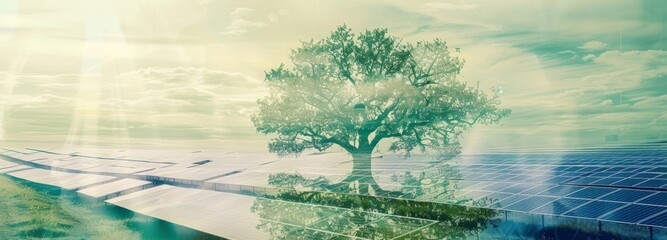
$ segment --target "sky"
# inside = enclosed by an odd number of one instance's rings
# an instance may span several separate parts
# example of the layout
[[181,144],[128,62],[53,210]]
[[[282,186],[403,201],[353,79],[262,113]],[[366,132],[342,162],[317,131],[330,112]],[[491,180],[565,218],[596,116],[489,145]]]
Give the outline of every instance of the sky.
[[354,32],[385,27],[391,34],[409,42],[442,38],[466,60],[461,79],[484,89],[499,88],[504,106],[512,109],[512,114],[497,125],[475,126],[462,137],[464,151],[494,151],[500,149],[535,149],[609,145],[617,138],[622,143],[667,140],[667,2],[659,0],[578,1],[570,0],[472,0],[468,1],[394,0],[381,1],[321,0],[298,1],[144,0],[55,1],[41,0],[2,0],[0,7],[0,144],[28,146],[73,147],[80,146],[214,148],[265,151],[268,137],[256,132],[248,116],[257,111],[256,100],[268,93],[263,84],[264,72],[286,61],[291,48],[299,47],[301,41],[324,38],[340,24],[347,24]]

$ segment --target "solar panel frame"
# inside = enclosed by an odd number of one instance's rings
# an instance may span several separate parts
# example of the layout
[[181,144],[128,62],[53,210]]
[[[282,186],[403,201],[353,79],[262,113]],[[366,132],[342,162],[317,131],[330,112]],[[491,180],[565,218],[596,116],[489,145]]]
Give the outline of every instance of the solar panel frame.
[[617,209],[627,204],[623,203],[602,201],[601,201],[595,200],[597,201],[592,201],[582,205],[578,207],[564,213],[561,215],[572,217],[591,219],[595,219],[609,212]]
[[578,191],[568,194],[567,197],[575,198],[590,199],[596,199],[603,196],[610,194],[616,191],[617,191],[617,189],[609,188],[591,187],[587,187]]
[[663,212],[649,218],[639,222],[639,225],[650,226],[656,227],[660,227],[664,228],[667,227],[667,212]]
[[531,210],[530,213],[548,215],[553,215],[558,216],[566,212],[585,204],[590,202],[590,200],[579,199],[569,198],[561,198],[549,203],[535,209]]
[[647,179],[631,178],[627,178],[616,182],[610,185],[617,186],[622,186],[631,187],[636,185],[640,183],[645,181]]
[[637,202],[637,203],[646,204],[656,205],[663,206],[667,206],[667,192],[659,192],[657,193],[652,195],[644,198],[638,201]]
[[663,207],[644,205],[630,204],[623,207],[599,217],[600,220],[610,221],[622,223],[629,223],[634,224],[658,214],[667,210],[667,207]]
[[505,210],[517,211],[524,212],[528,212],[541,206],[552,202],[558,199],[557,197],[541,196],[531,196],[519,201],[518,201],[513,204],[512,204],[502,208]]
[[663,188],[663,186],[667,185],[667,180],[657,179],[649,179],[633,186],[642,187],[661,188]]
[[615,182],[617,182],[623,179],[624,178],[611,177],[607,177],[600,180],[596,181],[590,184],[599,185],[609,185]]
[[599,198],[601,200],[620,202],[625,202],[630,203],[635,202],[642,199],[650,196],[656,193],[655,191],[640,190],[628,189],[620,189],[612,193]]
[[586,187],[574,186],[562,185],[558,185],[538,193],[536,195],[554,196],[558,197],[562,197],[568,195],[569,193],[578,191],[583,189]]
[[528,190],[533,188],[537,186],[538,185],[526,183],[515,183],[517,184],[513,184],[505,188],[499,190],[496,192],[504,193],[517,194]]

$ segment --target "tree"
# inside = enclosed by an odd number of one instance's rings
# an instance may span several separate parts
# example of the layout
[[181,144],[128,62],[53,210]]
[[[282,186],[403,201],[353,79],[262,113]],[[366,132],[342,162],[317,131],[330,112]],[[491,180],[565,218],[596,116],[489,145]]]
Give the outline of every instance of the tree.
[[389,150],[402,151],[407,155],[416,150],[424,152],[434,150],[443,158],[449,158],[461,152],[458,139],[463,131],[476,124],[496,123],[510,113],[510,109],[502,109],[497,94],[489,95],[458,80],[464,61],[451,54],[444,40],[421,41],[414,44],[404,43],[400,38],[388,35],[386,29],[368,30],[355,36],[346,25],[339,27],[328,37],[318,41],[311,40],[302,43],[301,47],[292,50],[289,58],[293,64],[289,67],[283,64],[265,73],[265,83],[271,94],[258,101],[260,111],[251,118],[258,132],[277,135],[268,145],[270,151],[282,156],[299,154],[307,149],[325,150],[335,145],[339,146],[351,154],[353,158],[353,169],[347,180],[358,180],[370,186],[377,191],[381,190],[371,176],[371,154],[382,140],[390,141]]

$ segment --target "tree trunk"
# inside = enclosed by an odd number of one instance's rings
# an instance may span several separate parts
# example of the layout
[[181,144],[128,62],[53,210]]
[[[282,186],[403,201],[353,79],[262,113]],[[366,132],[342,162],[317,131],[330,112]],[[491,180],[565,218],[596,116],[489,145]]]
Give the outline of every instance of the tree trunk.
[[352,153],[353,161],[353,167],[351,175],[356,176],[372,176],[371,150],[362,150]]
[[353,183],[357,182],[359,191],[360,194],[369,195],[383,195],[387,191],[382,190],[373,177],[372,170],[372,149],[363,149],[351,153],[353,160],[353,168],[351,174],[342,182],[349,183]]

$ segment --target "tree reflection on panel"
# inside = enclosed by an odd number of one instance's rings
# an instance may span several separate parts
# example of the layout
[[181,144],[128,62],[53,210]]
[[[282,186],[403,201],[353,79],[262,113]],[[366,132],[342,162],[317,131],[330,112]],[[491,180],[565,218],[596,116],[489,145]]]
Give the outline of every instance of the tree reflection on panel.
[[[297,173],[281,173],[270,176],[270,184],[280,189],[279,194],[257,198],[252,210],[262,218],[257,228],[269,232],[275,239],[292,239],[296,238],[317,239],[333,239],[346,237],[336,234],[375,239],[389,239],[399,237],[410,239],[416,238],[425,239],[464,239],[473,237],[479,232],[496,224],[498,212],[495,210],[446,204],[426,201],[429,196],[436,195],[444,202],[466,203],[473,206],[486,205],[493,203],[491,199],[474,200],[458,197],[458,187],[445,178],[455,176],[458,171],[447,165],[437,165],[436,171],[412,176],[408,173],[393,178],[401,186],[389,196],[360,195],[352,183],[333,183],[326,177],[306,178]],[[413,184],[414,182],[423,183],[429,184]],[[402,185],[409,182],[411,186]]]

